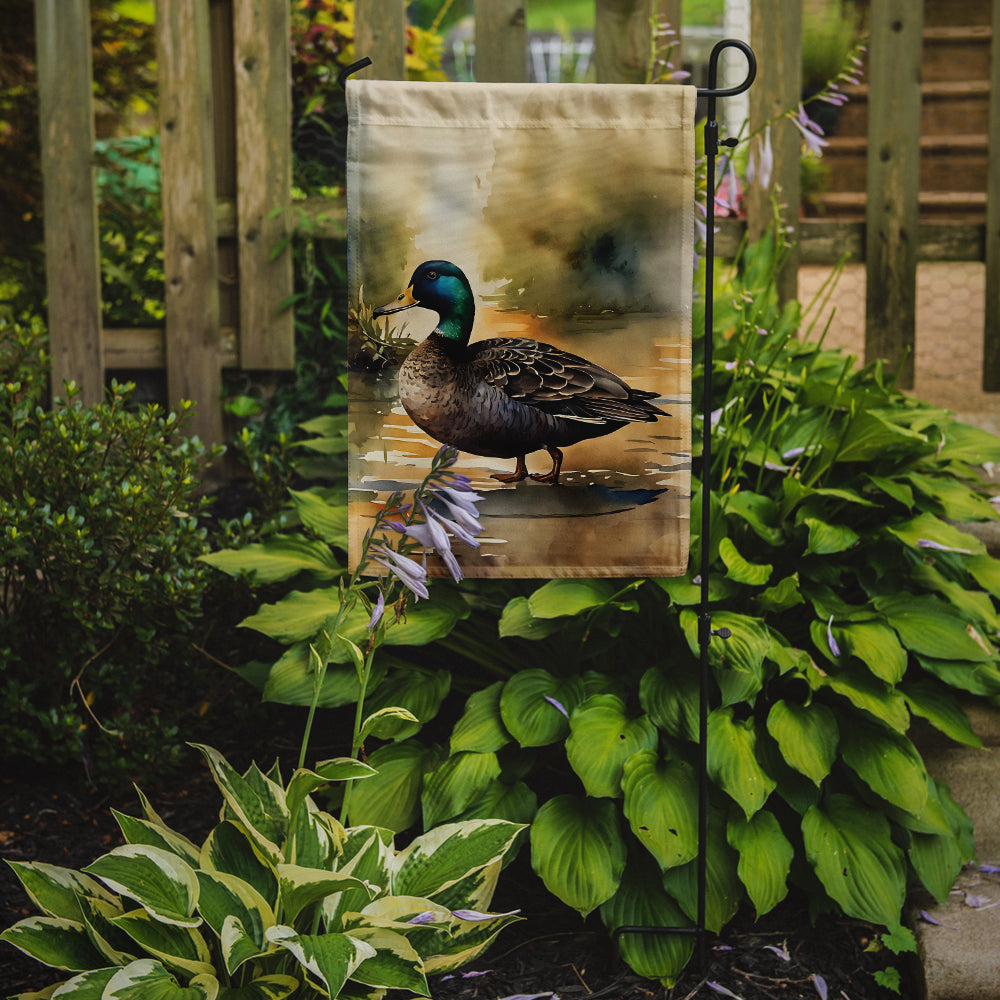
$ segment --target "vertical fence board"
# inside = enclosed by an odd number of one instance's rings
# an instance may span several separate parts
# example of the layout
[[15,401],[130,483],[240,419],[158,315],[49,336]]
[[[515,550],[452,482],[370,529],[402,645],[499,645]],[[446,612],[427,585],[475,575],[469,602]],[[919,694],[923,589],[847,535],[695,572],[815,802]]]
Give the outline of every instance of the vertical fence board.
[[157,6],[157,56],[159,71],[160,128],[164,229],[164,266],[166,278],[166,343],[168,394],[171,404],[183,398],[198,402],[192,429],[203,440],[214,443],[222,441],[220,373],[218,267],[208,0],[160,0]]
[[923,4],[907,0],[872,0],[870,13],[869,110],[867,168],[866,255],[867,274],[865,360],[886,359],[893,370],[900,366],[900,388],[912,388],[915,368],[916,272],[918,237],[922,30]]
[[[799,0],[760,0],[751,6],[751,39],[758,65],[757,77],[749,92],[750,125],[751,133],[798,104],[801,96],[801,62],[802,6]],[[801,136],[795,125],[784,117],[772,124],[771,132],[774,155],[774,169],[766,190],[756,180],[747,195],[748,232],[751,239],[760,239],[774,219],[774,201],[780,206],[781,225],[794,228],[792,245],[777,279],[778,294],[782,302],[796,298],[800,258],[799,235],[800,173]]]
[[478,82],[524,82],[527,77],[525,0],[475,0],[474,6],[475,28],[475,77]]
[[388,80],[405,80],[405,0],[363,0],[355,5],[355,57],[359,59],[367,55],[373,62],[373,67],[369,72],[373,78]]
[[595,0],[594,59],[597,83],[645,83],[649,65],[651,0]]
[[88,0],[35,0],[42,167],[44,184],[44,222],[52,392],[61,396],[64,381],[73,380],[80,386],[82,402],[91,405],[103,399],[103,357],[101,339],[100,273],[97,220],[92,93],[91,38]]
[[242,0],[234,5],[234,61],[236,85],[237,211],[240,292],[239,345],[241,367],[248,369],[290,369],[294,367],[293,313],[282,305],[292,293],[293,278],[288,209],[291,200],[290,73],[290,9],[286,0]]
[[985,257],[986,261],[986,288],[983,363],[983,390],[990,392],[1000,391],[1000,0],[994,0],[992,8],[992,37],[990,55],[990,90],[986,233]]

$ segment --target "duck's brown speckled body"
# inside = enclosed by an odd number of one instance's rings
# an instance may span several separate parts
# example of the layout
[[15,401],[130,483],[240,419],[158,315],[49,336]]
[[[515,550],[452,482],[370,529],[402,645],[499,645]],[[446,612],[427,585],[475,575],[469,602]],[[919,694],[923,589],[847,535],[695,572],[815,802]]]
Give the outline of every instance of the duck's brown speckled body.
[[419,305],[438,311],[440,324],[406,359],[399,371],[400,402],[413,421],[434,439],[475,455],[518,459],[514,474],[493,476],[501,481],[516,482],[526,477],[525,454],[545,448],[554,461],[551,472],[530,478],[558,484],[562,456],[561,447],[608,434],[632,422],[652,422],[665,412],[647,401],[657,394],[631,388],[615,374],[588,360],[532,339],[500,338],[468,344],[474,315],[474,299],[466,277],[454,264],[430,260],[416,269],[408,289],[391,303],[374,311],[378,316]]

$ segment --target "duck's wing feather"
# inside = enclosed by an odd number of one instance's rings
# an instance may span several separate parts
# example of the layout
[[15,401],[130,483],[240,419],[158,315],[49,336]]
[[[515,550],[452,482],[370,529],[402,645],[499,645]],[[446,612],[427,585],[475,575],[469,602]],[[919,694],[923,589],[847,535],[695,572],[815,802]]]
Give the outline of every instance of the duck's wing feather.
[[526,338],[497,338],[471,344],[469,348],[469,364],[474,377],[496,387],[511,397],[563,418],[601,424],[611,421],[651,421],[664,412],[646,401],[656,397],[656,393],[630,388],[620,377],[593,362],[550,345]]

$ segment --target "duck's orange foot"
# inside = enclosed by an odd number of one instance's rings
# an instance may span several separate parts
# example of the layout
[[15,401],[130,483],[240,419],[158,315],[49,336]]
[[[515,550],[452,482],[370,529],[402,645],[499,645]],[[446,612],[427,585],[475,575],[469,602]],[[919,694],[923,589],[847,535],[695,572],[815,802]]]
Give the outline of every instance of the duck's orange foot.
[[512,483],[519,482],[528,477],[524,455],[518,457],[516,467],[514,472],[510,474],[492,474],[491,478],[503,483]]
[[563,455],[559,449],[549,446],[545,447],[553,461],[552,469],[547,474],[535,474],[530,476],[533,480],[554,485],[559,485],[559,479]]

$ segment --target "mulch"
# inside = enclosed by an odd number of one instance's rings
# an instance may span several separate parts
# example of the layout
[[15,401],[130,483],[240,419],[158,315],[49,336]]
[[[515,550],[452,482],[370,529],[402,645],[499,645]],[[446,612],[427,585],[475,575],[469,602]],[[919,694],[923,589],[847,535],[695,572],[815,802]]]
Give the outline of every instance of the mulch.
[[[431,990],[435,1000],[497,1000],[508,997],[573,1000],[687,1000],[733,996],[748,1000],[817,1000],[887,1000],[894,995],[875,984],[873,974],[891,964],[902,972],[901,996],[918,995],[912,971],[901,959],[870,947],[875,940],[872,928],[855,921],[825,917],[811,925],[804,900],[791,898],[758,923],[750,913],[740,913],[722,935],[705,940],[705,969],[688,968],[672,990],[635,975],[618,959],[595,914],[585,921],[547,894],[523,854],[502,875],[494,906],[497,911],[520,909],[525,919],[502,932],[490,949],[473,964],[449,977],[431,976]],[[111,796],[85,787],[73,776],[7,775],[0,779],[0,859],[36,860],[78,869],[123,841],[110,807],[138,816],[135,794],[124,790]],[[198,841],[206,835],[218,815],[219,795],[199,757],[192,766],[148,793],[153,805],[168,824]],[[0,943],[0,985],[3,995],[40,988],[66,977],[46,969],[8,945]],[[9,867],[0,865],[0,928],[32,914],[32,907]],[[238,748],[222,746],[238,763]]]

